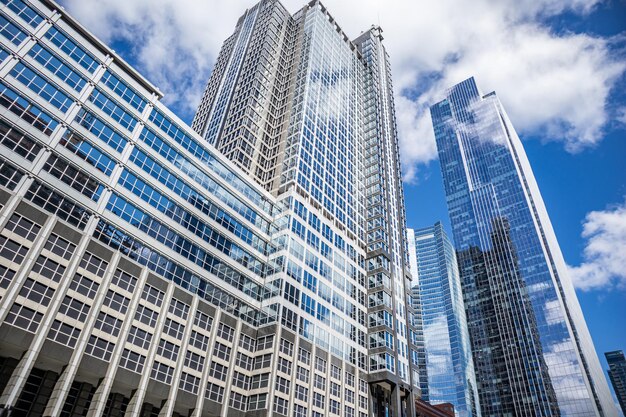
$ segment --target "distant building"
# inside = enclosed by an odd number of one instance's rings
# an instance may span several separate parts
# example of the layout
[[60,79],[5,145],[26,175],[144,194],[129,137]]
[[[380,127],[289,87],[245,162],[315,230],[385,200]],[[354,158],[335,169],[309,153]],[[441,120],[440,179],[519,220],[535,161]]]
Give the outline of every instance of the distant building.
[[591,339],[564,260],[522,143],[495,93],[482,94],[472,77],[450,88],[443,100],[430,107],[457,255],[481,406],[482,416],[616,416],[617,412]]
[[453,405],[449,403],[445,403],[434,405],[431,404],[422,400],[416,400],[415,406],[416,408],[416,413],[415,417],[455,417],[455,410]]
[[626,414],[626,359],[622,350],[618,351],[606,352],[605,355],[609,368],[608,373],[623,413]]
[[473,417],[480,416],[478,395],[460,279],[454,247],[445,232],[441,223],[437,222],[434,226],[420,229],[408,229],[409,255],[413,278],[413,300],[416,312],[422,317],[415,317],[422,328],[426,358],[426,388],[422,388],[422,392],[427,392],[427,398],[422,398],[433,404],[452,403],[458,417]]

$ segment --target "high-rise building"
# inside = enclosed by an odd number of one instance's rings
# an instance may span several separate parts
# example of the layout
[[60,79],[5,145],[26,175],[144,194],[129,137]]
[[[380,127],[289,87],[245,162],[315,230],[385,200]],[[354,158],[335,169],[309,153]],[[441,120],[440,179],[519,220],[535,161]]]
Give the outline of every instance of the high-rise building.
[[458,417],[476,417],[481,415],[475,376],[460,279],[455,251],[441,223],[437,222],[433,226],[419,229],[408,229],[409,255],[413,280],[412,298],[419,298],[421,309],[421,320],[426,355],[428,401],[432,404],[451,403]]
[[[367,363],[356,363],[369,371],[375,415],[387,413],[387,403],[395,410],[413,406],[408,394],[419,384],[418,365],[411,360],[417,348],[417,336],[408,319],[411,315],[407,303],[410,286],[410,276],[406,252],[405,217],[390,69],[381,29],[373,26],[351,42],[321,2],[313,1],[291,16],[277,0],[263,0],[240,17],[233,34],[225,41],[192,125],[196,131],[276,197],[283,210],[284,233],[278,233],[283,251],[276,255],[276,262],[286,266],[285,290],[289,303],[281,308],[301,319],[293,328],[306,335],[316,328],[315,343],[341,355],[355,355],[341,349],[342,334],[360,342],[362,336],[341,327],[367,325]],[[354,300],[363,301],[362,289],[367,291],[366,312],[345,303],[342,293],[355,294]],[[347,257],[327,254],[330,244],[346,249]]]
[[[404,214],[390,76],[380,28],[371,28],[351,43],[322,5],[312,1],[292,17],[277,1],[264,0],[245,12],[224,47],[200,109],[209,105],[212,87],[220,99],[205,112],[217,130],[213,141],[189,128],[160,102],[161,92],[51,0],[1,0],[0,19],[0,415],[10,409],[13,416],[228,415],[353,416],[413,414],[420,379],[410,353],[416,349],[408,297],[410,274],[405,254]],[[226,148],[248,151],[241,138],[262,138],[248,166]],[[260,67],[278,55],[275,72]],[[275,33],[281,48],[271,50]]]
[[554,232],[522,144],[495,93],[481,94],[474,80],[470,78],[449,89],[444,99],[431,107],[431,112],[457,255],[473,354],[482,416],[617,416],[616,411]]
[[616,395],[623,413],[626,414],[626,360],[623,351],[614,351],[610,352],[606,352],[605,355],[609,368],[608,373]]

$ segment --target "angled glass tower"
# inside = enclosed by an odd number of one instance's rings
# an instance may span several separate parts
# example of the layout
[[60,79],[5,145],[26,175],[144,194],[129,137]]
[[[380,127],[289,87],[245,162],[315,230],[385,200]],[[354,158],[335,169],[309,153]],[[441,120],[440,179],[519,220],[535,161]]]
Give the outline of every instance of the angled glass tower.
[[413,298],[419,297],[426,355],[428,400],[431,404],[452,403],[458,417],[476,417],[481,415],[462,292],[455,250],[439,221],[433,226],[420,229],[408,229],[409,255],[413,278]]
[[459,266],[482,412],[484,416],[617,416],[616,411],[547,212],[520,140],[495,93],[483,95],[471,78],[449,89],[444,100],[431,107],[431,112]]
[[166,108],[157,89],[52,0],[1,0],[0,5],[0,415],[25,416],[284,416],[400,417],[413,414],[414,399],[419,393],[417,368],[411,360],[416,341],[408,299],[411,278],[405,253],[405,224],[390,73],[380,28],[373,27],[351,42],[320,2],[311,2],[292,16],[277,1],[263,0],[245,12],[221,52],[192,129]]

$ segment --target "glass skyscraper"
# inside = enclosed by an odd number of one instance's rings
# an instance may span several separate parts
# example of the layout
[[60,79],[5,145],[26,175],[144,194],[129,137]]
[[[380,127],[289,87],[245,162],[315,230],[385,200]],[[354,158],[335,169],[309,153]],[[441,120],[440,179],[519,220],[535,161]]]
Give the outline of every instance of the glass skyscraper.
[[623,414],[626,413],[626,360],[623,351],[613,351],[611,352],[605,352],[605,356],[609,367],[608,373]]
[[434,226],[418,229],[408,229],[409,253],[413,282],[412,296],[421,306],[421,317],[417,321],[422,323],[426,355],[428,401],[432,404],[453,403],[457,417],[481,416],[479,402],[460,279],[454,247],[445,232],[441,223],[437,222]]
[[292,16],[277,1],[263,0],[243,14],[232,36],[226,40],[192,127],[188,127],[160,102],[161,92],[51,0],[2,0],[0,7],[0,414],[10,409],[13,416],[217,416],[236,415],[316,417],[338,415],[349,417],[412,415],[420,384],[414,360],[418,336],[411,324],[412,310],[408,303],[411,277],[406,256],[405,222],[390,72],[380,27],[373,27],[351,42],[324,7],[314,0]]
[[545,207],[521,142],[495,93],[482,94],[472,77],[448,89],[444,99],[430,107],[457,254],[481,406],[482,416],[613,416],[617,414]]
[[[375,26],[351,41],[321,2],[313,1],[291,16],[277,0],[263,0],[243,14],[231,36],[225,41],[192,125],[196,131],[276,197],[283,210],[275,240],[280,242],[279,250],[272,258],[287,271],[283,284],[285,304],[281,306],[280,318],[303,337],[341,357],[354,358],[355,364],[369,371],[374,413],[380,415],[413,406],[410,394],[418,385],[417,363],[411,360],[417,348],[417,334],[411,325],[409,308],[410,275],[406,252],[405,216],[390,68],[381,29]],[[345,254],[328,252],[333,245]],[[353,346],[365,341],[366,351]]]

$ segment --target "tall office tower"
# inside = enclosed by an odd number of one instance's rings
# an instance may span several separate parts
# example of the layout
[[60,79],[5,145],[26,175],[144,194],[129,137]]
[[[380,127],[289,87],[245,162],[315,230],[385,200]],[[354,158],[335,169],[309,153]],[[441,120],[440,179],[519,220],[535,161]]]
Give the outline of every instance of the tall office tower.
[[482,416],[616,416],[616,411],[564,261],[536,182],[520,140],[495,93],[482,95],[471,77],[448,90],[445,99],[431,107],[431,112],[457,254],[481,406]]
[[[274,195],[282,208],[279,231],[274,236],[281,246],[272,259],[286,269],[283,292],[289,303],[281,307],[281,315],[300,336],[313,340],[314,344],[369,371],[370,390],[375,415],[401,415],[407,407],[412,409],[411,392],[417,392],[419,377],[413,353],[418,349],[416,333],[408,321],[410,278],[406,253],[405,218],[390,70],[380,27],[373,27],[351,42],[322,4],[314,0],[291,16],[276,0],[263,0],[244,14],[223,46],[192,125],[195,130]],[[359,344],[365,344],[367,351],[359,349]]]
[[[404,221],[389,74],[379,29],[373,28],[351,43],[320,4],[314,2],[287,19],[288,25],[299,25],[292,39],[299,42],[297,72],[299,83],[289,86],[289,112],[287,133],[276,136],[289,143],[289,161],[281,150],[279,187],[267,187],[252,173],[243,171],[172,114],[160,101],[160,92],[51,0],[2,0],[0,12],[0,414],[12,409],[12,416],[227,415],[352,416],[412,414],[418,378],[409,359],[411,329],[405,317],[409,273],[404,267]],[[256,32],[265,16],[270,34],[283,6],[265,0],[246,12],[240,23]],[[236,46],[246,68],[251,48]],[[223,83],[240,81],[240,74],[225,78]],[[226,107],[224,115],[231,118],[234,107]]]
[[421,314],[426,354],[428,395],[430,404],[453,403],[457,417],[481,416],[479,402],[460,279],[454,247],[445,232],[441,223],[437,222],[434,226],[415,230],[408,229],[410,263],[414,280],[413,294],[421,298]]
[[626,414],[626,360],[623,351],[613,351],[611,352],[606,352],[605,355],[609,368],[608,373],[615,392],[619,403],[623,413]]

